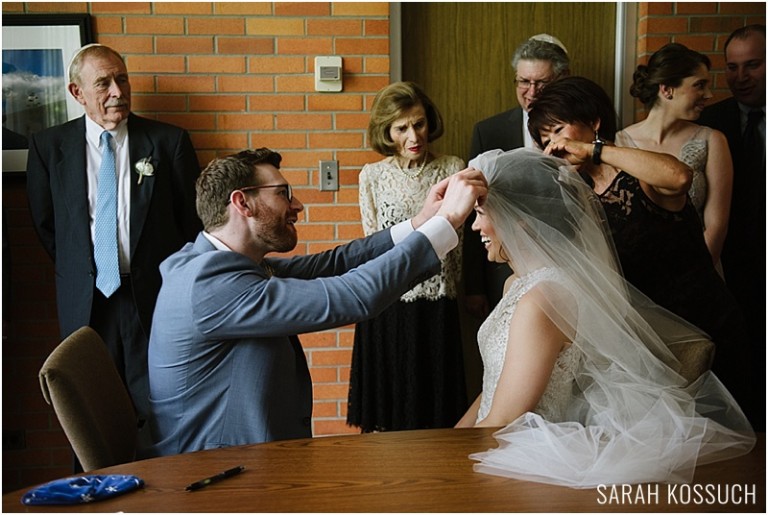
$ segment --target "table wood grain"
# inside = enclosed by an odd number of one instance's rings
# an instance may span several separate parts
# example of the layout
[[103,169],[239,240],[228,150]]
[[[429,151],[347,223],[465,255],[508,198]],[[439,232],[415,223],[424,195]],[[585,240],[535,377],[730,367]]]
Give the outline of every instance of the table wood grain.
[[[681,489],[668,485],[639,485],[626,492],[609,488],[580,490],[498,477],[474,472],[468,454],[495,447],[491,429],[439,429],[367,434],[284,441],[199,452],[140,461],[95,471],[101,474],[134,474],[145,480],[145,488],[115,498],[83,505],[47,507],[47,511],[118,512],[486,512],[716,511],[765,512],[765,435],[761,433],[756,449],[744,457],[699,467],[692,484]],[[194,492],[185,491],[186,485],[239,465],[247,467],[243,473]],[[19,502],[26,489],[3,495],[3,512],[46,511],[46,507],[26,507]],[[707,497],[706,485],[719,485],[720,493],[729,492],[730,503],[697,504],[694,487]]]

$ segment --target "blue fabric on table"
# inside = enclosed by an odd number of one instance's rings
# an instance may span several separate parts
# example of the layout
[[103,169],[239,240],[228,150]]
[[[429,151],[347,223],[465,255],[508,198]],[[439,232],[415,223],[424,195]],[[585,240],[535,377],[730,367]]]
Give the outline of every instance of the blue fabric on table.
[[71,477],[52,481],[29,491],[22,497],[21,502],[26,505],[74,504],[87,503],[112,497],[143,487],[145,482],[136,476],[130,475],[89,475],[85,476]]

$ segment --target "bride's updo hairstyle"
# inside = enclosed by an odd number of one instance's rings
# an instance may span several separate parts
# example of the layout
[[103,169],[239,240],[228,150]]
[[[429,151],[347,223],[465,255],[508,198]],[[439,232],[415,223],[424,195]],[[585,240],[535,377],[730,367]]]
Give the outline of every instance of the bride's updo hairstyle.
[[[512,204],[524,214],[541,222],[538,226],[535,236],[542,237],[553,237],[556,233],[569,240],[574,236],[573,219],[562,198],[562,185],[558,184],[557,177],[560,166],[568,164],[557,158],[546,156],[534,151],[516,151],[497,156],[497,164],[487,172],[488,194],[484,204],[491,219],[505,212],[504,206],[508,203]],[[534,224],[524,222],[524,226],[530,233]],[[543,232],[548,233],[542,235],[542,227],[546,227]]]
[[711,66],[710,59],[705,55],[690,49],[679,43],[671,43],[664,46],[652,55],[647,65],[639,65],[633,75],[633,82],[629,91],[632,96],[639,99],[648,111],[657,103],[660,84],[672,87],[679,87],[684,79],[693,75],[702,64],[709,70]]

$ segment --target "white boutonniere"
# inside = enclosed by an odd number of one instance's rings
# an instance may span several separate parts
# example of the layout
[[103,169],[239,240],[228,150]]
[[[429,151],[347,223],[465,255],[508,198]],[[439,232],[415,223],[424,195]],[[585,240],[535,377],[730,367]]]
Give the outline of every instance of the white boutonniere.
[[137,162],[135,166],[136,171],[139,176],[138,180],[138,184],[142,183],[144,177],[150,177],[154,175],[154,168],[151,161],[151,157],[145,157]]

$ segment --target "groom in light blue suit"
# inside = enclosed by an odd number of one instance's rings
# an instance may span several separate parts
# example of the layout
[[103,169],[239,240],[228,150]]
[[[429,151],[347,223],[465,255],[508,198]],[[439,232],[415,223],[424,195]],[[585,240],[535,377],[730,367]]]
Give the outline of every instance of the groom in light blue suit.
[[320,254],[287,258],[265,257],[268,253],[293,251],[297,243],[295,223],[303,207],[280,172],[281,155],[268,149],[257,149],[212,161],[197,180],[197,210],[206,230],[160,265],[163,281],[155,310],[149,347],[150,425],[155,444],[144,455],[167,455],[221,447],[311,436],[312,385],[305,357],[296,335],[351,324],[376,315],[410,288],[440,271],[440,259],[458,244],[457,231],[487,188],[482,173],[468,169],[433,187],[420,215],[389,229]]

